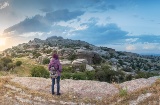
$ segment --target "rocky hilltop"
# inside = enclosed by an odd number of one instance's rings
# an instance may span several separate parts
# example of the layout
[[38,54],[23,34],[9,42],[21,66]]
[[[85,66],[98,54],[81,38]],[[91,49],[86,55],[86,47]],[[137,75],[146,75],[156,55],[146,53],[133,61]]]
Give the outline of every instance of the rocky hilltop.
[[[43,40],[36,38],[33,40],[31,40],[27,43],[20,44],[9,49],[7,49],[3,52],[3,56],[20,57],[24,57],[24,56],[37,61],[38,63],[43,64],[47,63],[47,62],[51,57],[52,52],[53,50],[57,50],[63,67],[70,67],[68,68],[63,68],[66,70],[70,71],[70,76],[72,75],[71,72],[79,72],[94,71],[94,76],[91,77],[93,77],[97,80],[102,81],[112,82],[113,81],[119,82],[123,82],[127,80],[131,80],[137,78],[146,78],[159,75],[160,73],[160,56],[152,56],[142,55],[144,56],[135,53],[127,52],[117,51],[114,49],[106,47],[98,47],[94,45],[88,43],[84,41],[67,39],[62,38],[62,37],[53,36],[51,37],[50,37],[45,40]],[[73,78],[71,77],[66,77],[69,78]]]

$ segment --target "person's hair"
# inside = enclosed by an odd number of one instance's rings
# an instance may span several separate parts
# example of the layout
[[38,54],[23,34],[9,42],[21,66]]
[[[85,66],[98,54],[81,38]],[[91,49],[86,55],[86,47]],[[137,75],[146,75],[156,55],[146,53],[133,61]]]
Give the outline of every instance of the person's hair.
[[57,52],[57,50],[53,50],[52,57],[56,59],[59,59]]

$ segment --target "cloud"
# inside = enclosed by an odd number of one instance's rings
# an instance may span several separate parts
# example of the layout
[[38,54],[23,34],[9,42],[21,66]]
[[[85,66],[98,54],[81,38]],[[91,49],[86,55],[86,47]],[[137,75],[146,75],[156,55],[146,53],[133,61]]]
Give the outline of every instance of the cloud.
[[128,45],[127,47],[126,45],[126,50],[129,51],[136,50],[136,47],[133,45]]
[[67,9],[63,9],[65,10],[58,10],[53,12],[47,13],[45,17],[46,19],[47,20],[53,22],[62,21],[66,21],[76,18],[76,17],[81,15],[85,13],[82,11],[77,11],[69,12],[69,10]]
[[27,18],[19,23],[12,26],[4,30],[4,33],[13,32],[14,30],[15,34],[21,34],[29,32],[49,32],[52,27],[52,24],[56,22],[64,21],[68,21],[78,17],[79,16],[80,16],[85,13],[81,11],[74,11],[70,12],[69,10],[65,9],[63,10],[59,10],[52,12],[48,13],[47,12],[45,16],[38,15],[34,16],[31,18]]
[[[160,43],[159,41],[160,39],[160,35],[139,35],[141,36],[137,36],[135,37],[139,39],[136,41],[140,42],[145,43],[143,42],[154,43]],[[133,38],[133,37],[132,36],[132,38]]]
[[157,46],[157,42],[156,44],[154,43],[155,44],[151,43],[144,43],[143,48],[143,49],[148,50],[155,49]]
[[4,4],[0,4],[0,9],[3,9],[7,7],[8,5],[9,7],[9,3],[7,2],[2,3]]
[[139,38],[128,38],[130,39],[126,39],[125,38],[126,42],[133,43],[131,42],[136,42]]
[[95,44],[103,44],[110,43],[115,42],[113,43],[118,43],[126,38],[126,36],[128,32],[121,30],[116,24],[112,23],[104,25],[97,25],[95,21],[94,23],[88,23],[80,25],[83,26],[87,27],[82,30],[76,30],[71,32],[70,34],[72,34],[77,35],[73,38],[76,39],[81,39],[90,43]]
[[48,22],[47,23],[43,16],[37,15],[31,18],[27,18],[23,21],[6,29],[5,28],[4,33],[13,32],[14,30],[14,33],[19,35],[20,34],[26,33],[29,32],[45,32],[49,31],[50,27],[50,23],[49,25]]

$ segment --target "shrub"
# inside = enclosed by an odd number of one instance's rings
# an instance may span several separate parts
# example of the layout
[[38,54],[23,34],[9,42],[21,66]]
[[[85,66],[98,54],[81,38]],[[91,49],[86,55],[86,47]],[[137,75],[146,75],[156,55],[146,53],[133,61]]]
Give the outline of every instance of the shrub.
[[0,60],[2,60],[4,66],[7,66],[7,64],[12,62],[12,59],[8,57],[4,57]]
[[72,67],[68,66],[62,68],[63,72],[73,73],[74,71]]
[[8,63],[7,66],[7,70],[14,69],[15,65],[14,63]]
[[16,66],[21,66],[22,62],[23,61],[17,61],[16,64]]
[[98,72],[95,72],[95,78],[100,81],[111,82],[123,82],[125,80],[124,76],[125,78],[125,74],[121,71],[117,71],[111,70],[110,66],[108,64],[104,64],[100,66],[102,67],[96,70]]
[[88,80],[94,80],[95,78],[95,71],[86,71],[85,73]]
[[3,66],[0,62],[0,72],[3,68]]
[[78,57],[77,56],[76,54],[71,54],[70,56],[69,54],[68,60],[74,60]]
[[134,77],[138,79],[139,78],[147,78],[147,74],[144,72],[139,71],[138,73],[137,71],[137,75]]
[[44,58],[42,63],[45,64],[49,64],[50,60],[49,58],[45,58],[45,60]]
[[61,79],[71,79],[72,77],[72,73],[65,72],[61,74]]
[[126,81],[129,81],[133,79],[131,78],[133,78],[131,74],[130,74],[126,76]]
[[81,64],[79,65],[73,65],[72,67],[74,71],[77,71],[84,72],[86,68],[86,65],[85,64]]
[[96,79],[98,79],[100,81],[106,81],[106,76],[104,71],[102,70],[98,70],[100,71],[96,72]]
[[33,51],[32,53],[34,57],[35,58],[37,58],[42,55],[36,51]]
[[74,73],[72,77],[73,77],[74,80],[86,80],[86,76],[85,73],[81,72],[77,72],[79,73]]
[[99,55],[95,54],[94,55],[92,58],[92,59],[93,64],[97,65],[95,64],[100,64],[102,61],[102,59]]
[[34,77],[38,77],[49,78],[49,72],[42,66],[37,66],[32,69],[31,70],[31,76]]

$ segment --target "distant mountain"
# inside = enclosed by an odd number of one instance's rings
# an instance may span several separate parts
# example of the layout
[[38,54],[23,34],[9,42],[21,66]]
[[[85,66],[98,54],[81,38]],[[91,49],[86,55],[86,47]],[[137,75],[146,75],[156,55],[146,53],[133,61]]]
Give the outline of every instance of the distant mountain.
[[154,53],[140,53],[140,55],[151,56],[160,56],[160,54]]

